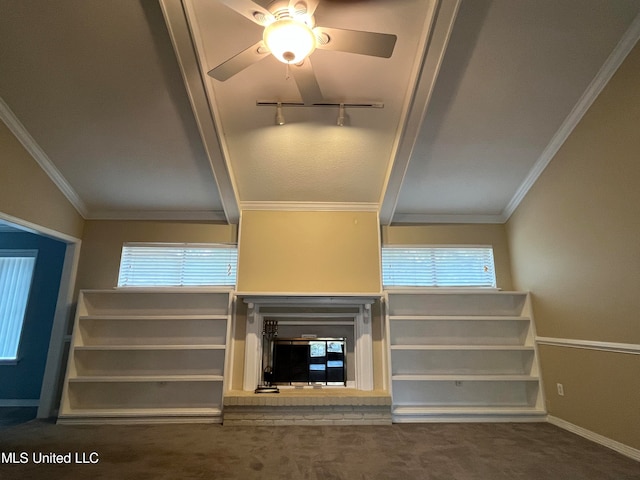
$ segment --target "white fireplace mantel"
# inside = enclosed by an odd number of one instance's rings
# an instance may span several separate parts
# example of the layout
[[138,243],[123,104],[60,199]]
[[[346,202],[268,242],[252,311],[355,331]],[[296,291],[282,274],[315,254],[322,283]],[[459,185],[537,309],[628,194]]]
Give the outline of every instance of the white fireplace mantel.
[[[354,328],[355,377],[355,389],[363,391],[372,391],[374,386],[371,306],[380,296],[330,296],[246,295],[241,297],[248,307],[245,346],[245,359],[243,385],[244,391],[253,391],[260,382],[262,366],[261,367],[263,349],[262,342],[263,316],[275,317],[290,315],[290,310],[300,307],[301,311],[295,312],[295,316],[312,324],[320,324],[337,315],[352,320]],[[261,311],[263,307],[269,307],[269,313],[265,314]],[[277,313],[278,306],[283,309],[282,315]],[[314,308],[323,309],[314,313]]]

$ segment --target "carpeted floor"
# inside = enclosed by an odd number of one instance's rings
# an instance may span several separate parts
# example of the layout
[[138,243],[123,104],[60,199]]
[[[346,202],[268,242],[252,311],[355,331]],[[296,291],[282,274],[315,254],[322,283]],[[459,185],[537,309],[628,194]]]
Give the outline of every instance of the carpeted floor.
[[[214,425],[100,426],[65,426],[35,420],[22,424],[0,428],[0,450],[3,454],[0,466],[0,479],[124,479],[131,480],[154,479],[347,479],[520,480],[640,480],[640,463],[549,424],[407,424],[387,426],[329,427],[234,427]],[[71,453],[71,464],[53,464],[33,463],[51,453],[63,455]],[[8,464],[9,452],[15,452],[16,462],[25,457],[29,462],[22,464]],[[80,461],[99,460],[95,463],[76,464],[76,453]]]

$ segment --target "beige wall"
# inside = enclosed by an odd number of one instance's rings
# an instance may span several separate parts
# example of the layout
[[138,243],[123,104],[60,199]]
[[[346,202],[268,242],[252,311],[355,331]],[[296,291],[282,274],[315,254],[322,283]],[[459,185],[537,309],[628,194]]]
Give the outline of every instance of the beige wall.
[[[639,355],[623,354],[592,350],[541,345],[539,349],[548,409],[552,415],[640,450],[640,369]],[[564,396],[557,395],[556,383],[563,383]]]
[[[533,307],[539,336],[640,344],[640,176],[640,45],[637,45],[538,180],[507,224],[512,260],[512,271],[516,288],[533,291]],[[550,413],[595,432],[640,449],[639,405],[640,401],[640,355],[545,347],[540,350]],[[555,382],[570,386],[563,397],[556,396]]]
[[432,225],[408,226],[398,226],[382,227],[382,245],[489,245],[493,246],[497,286],[504,290],[512,290],[511,270],[506,230],[504,225],[492,224],[470,224],[466,225],[458,224],[453,225],[439,224]]
[[236,243],[236,226],[194,222],[161,221],[86,221],[81,252],[77,283],[78,289],[91,289],[114,288],[117,284],[122,246],[126,242],[155,242],[178,243],[188,242],[197,243]]
[[0,121],[0,170],[3,174],[0,178],[0,212],[75,238],[81,238],[83,229],[83,219],[73,206],[46,174],[2,121]]
[[239,245],[238,290],[242,292],[343,293],[379,293],[381,289],[378,217],[375,212],[336,212],[248,211],[244,210],[241,219]]

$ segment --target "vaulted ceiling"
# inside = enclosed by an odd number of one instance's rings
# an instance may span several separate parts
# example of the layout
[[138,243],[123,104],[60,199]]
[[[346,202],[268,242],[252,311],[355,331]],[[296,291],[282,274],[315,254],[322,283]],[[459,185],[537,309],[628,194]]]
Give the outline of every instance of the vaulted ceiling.
[[[263,28],[237,11],[272,9],[270,0],[56,0],[0,0],[0,116],[85,218],[189,219],[237,221],[242,208],[297,209],[359,209],[380,211],[381,222],[504,222],[640,36],[640,0],[308,0],[318,26],[392,34],[398,37],[390,59],[325,48],[314,51],[309,59],[325,105],[297,105],[305,100],[285,65],[268,54],[222,82],[206,72],[261,40]],[[274,124],[277,102],[284,103],[285,125]],[[337,126],[338,104],[346,104],[345,126]]]

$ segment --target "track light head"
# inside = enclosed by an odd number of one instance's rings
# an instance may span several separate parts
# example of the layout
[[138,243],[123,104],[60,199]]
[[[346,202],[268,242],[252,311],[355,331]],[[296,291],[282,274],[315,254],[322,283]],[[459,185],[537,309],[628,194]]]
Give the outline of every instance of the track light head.
[[341,127],[345,125],[345,109],[344,104],[340,104],[339,107],[339,111],[337,119],[337,125]]
[[280,102],[278,102],[276,108],[276,112],[275,121],[276,125],[284,125],[285,121],[282,110],[282,106]]

